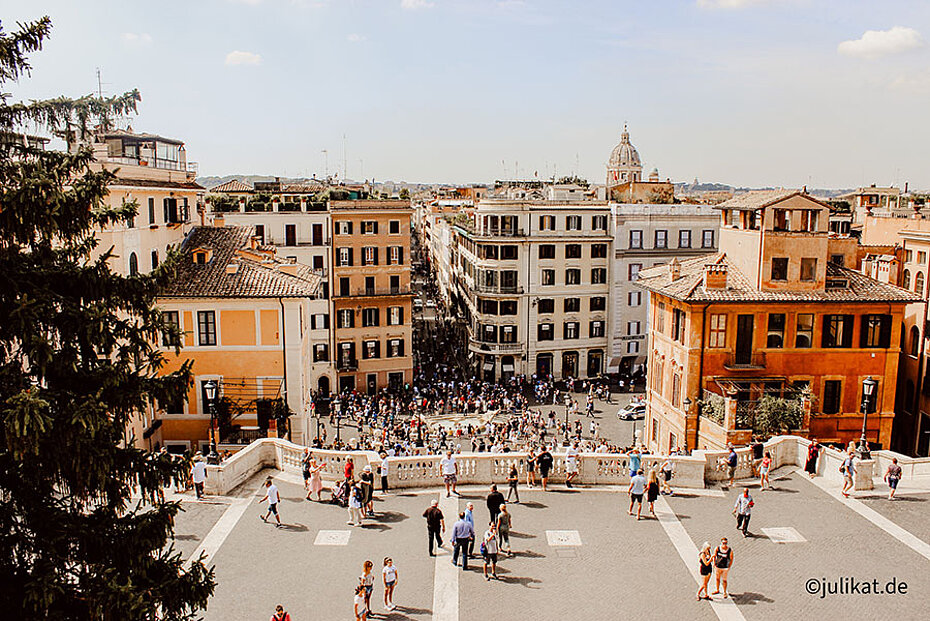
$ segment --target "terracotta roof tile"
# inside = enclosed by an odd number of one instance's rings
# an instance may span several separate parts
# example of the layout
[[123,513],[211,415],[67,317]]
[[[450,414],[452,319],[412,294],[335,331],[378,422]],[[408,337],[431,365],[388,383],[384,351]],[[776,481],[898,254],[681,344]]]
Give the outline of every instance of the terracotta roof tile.
[[[827,280],[839,283],[845,281],[845,286],[814,291],[760,290],[722,253],[712,255],[681,261],[679,278],[673,281],[667,265],[659,266],[640,271],[636,284],[645,289],[679,300],[691,302],[848,302],[895,302],[906,303],[922,301],[921,297],[907,290],[872,279],[856,271],[831,263],[827,264]],[[703,284],[704,265],[722,264],[727,266],[727,289],[704,289]]]
[[[220,298],[315,297],[319,292],[321,277],[306,265],[298,264],[284,269],[295,270],[295,274],[285,273],[280,267],[289,263],[275,258],[272,253],[259,251],[239,252],[250,248],[250,239],[253,233],[252,227],[227,226],[223,227],[200,227],[192,228],[180,248],[182,256],[176,278],[158,294],[163,298],[192,297]],[[193,252],[200,249],[211,251],[208,263],[198,264],[193,261]],[[232,263],[238,263],[238,269],[231,273],[226,268]]]
[[210,189],[211,192],[249,192],[253,191],[252,186],[237,179],[233,179]]

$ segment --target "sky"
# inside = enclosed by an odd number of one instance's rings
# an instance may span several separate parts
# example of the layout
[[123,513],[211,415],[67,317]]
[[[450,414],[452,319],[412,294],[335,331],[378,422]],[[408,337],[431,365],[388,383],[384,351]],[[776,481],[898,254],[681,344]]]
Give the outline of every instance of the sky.
[[132,129],[181,139],[203,175],[256,174],[303,176],[346,173],[349,178],[417,182],[482,183],[504,178],[576,174],[603,183],[607,159],[626,122],[647,173],[657,166],[662,179],[714,181],[740,186],[844,188],[873,183],[930,190],[927,150],[930,143],[930,2],[885,0],[565,0],[162,0],[155,2],[96,0],[0,0],[0,22],[9,33],[17,22],[50,15],[54,30],[44,49],[32,57],[33,75],[4,87],[16,101],[96,92],[99,67],[105,95],[139,88],[143,98]]

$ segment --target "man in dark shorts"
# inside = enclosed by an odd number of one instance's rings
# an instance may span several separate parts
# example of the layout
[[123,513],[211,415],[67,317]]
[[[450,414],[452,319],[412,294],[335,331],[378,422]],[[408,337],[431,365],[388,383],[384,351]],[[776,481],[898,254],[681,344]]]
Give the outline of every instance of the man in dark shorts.
[[637,513],[637,520],[641,519],[641,513],[643,497],[646,486],[646,481],[643,475],[643,470],[639,469],[634,477],[632,477],[628,491],[630,495],[630,505],[628,513],[632,516],[634,504],[638,504]]
[[260,502],[268,501],[268,511],[261,519],[267,522],[267,518],[274,514],[276,521],[276,526],[281,526],[281,521],[277,510],[277,506],[279,502],[279,494],[278,489],[269,477],[265,482],[266,493]]
[[541,453],[537,457],[537,462],[539,469],[541,484],[543,491],[548,491],[547,488],[549,473],[553,464],[553,458],[547,447],[543,446]]
[[902,469],[898,463],[897,458],[893,458],[892,463],[888,467],[884,476],[884,480],[888,483],[890,490],[888,500],[894,500],[895,493],[902,474]]

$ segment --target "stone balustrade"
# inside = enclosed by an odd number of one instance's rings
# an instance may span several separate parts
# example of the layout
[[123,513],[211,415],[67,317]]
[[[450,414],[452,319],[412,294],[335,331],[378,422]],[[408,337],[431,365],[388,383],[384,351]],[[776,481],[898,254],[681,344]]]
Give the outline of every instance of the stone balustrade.
[[[251,444],[217,466],[207,466],[206,492],[213,494],[225,495],[265,467],[300,474],[304,447],[279,438],[263,438]],[[464,485],[505,485],[512,466],[516,466],[522,484],[525,480],[528,454],[520,452],[506,453],[469,453],[456,454],[458,466],[458,483]],[[670,456],[674,474],[671,485],[678,488],[703,488],[706,483],[726,480],[727,470],[718,466],[727,455],[727,451],[695,450],[691,456]],[[415,455],[389,459],[388,485],[393,489],[443,486],[440,468],[441,455]],[[576,482],[581,485],[628,485],[629,479],[629,454],[580,453],[578,461],[579,473]],[[930,458],[911,458],[888,451],[873,451],[871,460],[856,460],[855,490],[867,490],[873,488],[873,476],[882,474],[893,457],[897,457],[905,479],[930,475]],[[313,454],[318,463],[326,463],[321,473],[325,481],[342,479],[346,460],[352,457],[357,474],[367,465],[371,465],[378,486],[380,456],[374,451],[339,451],[312,449]],[[777,436],[765,443],[765,450],[771,454],[774,468],[792,465],[804,467],[810,441],[796,436]],[[845,454],[832,448],[823,448],[818,461],[817,474],[829,480],[843,480],[839,468]],[[752,452],[750,448],[738,448],[737,479],[752,478]],[[554,464],[550,474],[550,482],[561,483],[566,479],[565,453],[553,453]],[[666,456],[641,455],[641,468],[645,471],[660,467]]]

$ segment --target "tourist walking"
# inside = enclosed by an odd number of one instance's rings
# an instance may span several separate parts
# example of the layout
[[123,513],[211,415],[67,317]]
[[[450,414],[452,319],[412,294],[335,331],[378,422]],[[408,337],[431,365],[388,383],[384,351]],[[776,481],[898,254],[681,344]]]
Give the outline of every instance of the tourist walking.
[[465,515],[465,519],[470,525],[472,529],[472,535],[468,545],[468,554],[470,559],[474,556],[473,551],[474,549],[475,537],[474,533],[476,533],[474,515],[474,506],[472,502],[468,502],[466,505]]
[[434,551],[434,541],[437,546],[442,547],[441,533],[445,531],[444,517],[441,511],[438,507],[438,499],[433,499],[429,508],[424,511],[423,516],[427,520],[428,538],[428,547],[430,557],[435,556]]
[[205,462],[201,454],[199,452],[194,458],[191,473],[191,477],[196,494],[198,500],[203,498],[204,494],[204,485],[207,475]]
[[448,450],[445,457],[441,460],[440,464],[446,490],[446,498],[450,497],[450,491],[458,496],[456,489],[458,465],[452,451]]
[[318,464],[316,461],[314,456],[310,452],[308,461],[309,473],[309,487],[307,499],[310,499],[315,492],[318,502],[322,502],[321,495],[323,488],[321,473],[322,469],[328,464],[325,462]]
[[895,493],[902,474],[902,469],[898,462],[897,458],[892,458],[892,462],[888,467],[884,476],[884,479],[889,486],[890,490],[888,500],[894,500]]
[[[484,534],[481,550],[484,562],[483,571],[486,580],[490,580],[492,576],[497,580],[498,577],[496,572],[499,548],[498,538],[495,522],[491,522],[488,529]],[[491,567],[491,576],[488,575],[489,564]]]
[[505,502],[505,498],[498,490],[496,484],[492,484],[490,493],[487,497],[486,502],[490,517],[490,522],[495,523],[500,512],[500,508]]
[[667,457],[666,457],[661,465],[661,471],[662,475],[661,480],[662,490],[660,491],[664,494],[673,495],[672,489],[670,485],[670,481],[673,475],[673,468],[671,460]]
[[772,488],[769,477],[772,463],[770,452],[766,451],[760,465],[759,471],[760,479],[760,491],[767,488],[771,489]]
[[548,491],[547,489],[549,474],[553,464],[553,457],[546,446],[543,446],[537,457],[537,463],[539,468],[541,485],[543,491]]
[[311,459],[310,448],[305,448],[301,460],[301,468],[304,485],[304,489],[308,492],[307,499],[310,499],[309,486],[309,482],[311,475],[310,463]]
[[274,514],[276,521],[276,527],[281,526],[281,520],[278,513],[277,506],[280,500],[278,488],[270,478],[265,481],[266,493],[260,502],[268,501],[268,509],[266,514],[261,519],[266,522],[268,517],[272,514]]
[[271,621],[291,621],[289,614],[285,610],[282,605],[277,605],[274,613],[271,618]]
[[712,594],[719,594],[722,585],[724,598],[728,598],[728,573],[733,564],[733,551],[728,545],[728,540],[724,537],[715,549],[713,553],[713,559],[715,571],[715,579],[716,589]]
[[383,561],[383,569],[382,571],[384,587],[384,605],[387,610],[393,611],[396,607],[393,601],[393,595],[397,583],[398,575],[397,568],[394,566],[392,558],[386,556]]
[[752,473],[754,476],[758,476],[760,467],[764,456],[764,445],[760,439],[757,437],[753,439],[751,446],[753,459],[752,466]]
[[519,479],[518,471],[515,463],[511,465],[510,472],[507,479],[508,483],[508,492],[506,500],[510,502],[512,494],[515,498],[516,503],[519,503],[518,483]]
[[361,488],[357,483],[353,483],[350,488],[349,493],[348,507],[349,519],[346,525],[357,526],[361,526],[363,516],[362,514],[364,493]]
[[579,453],[578,446],[579,444],[576,440],[566,451],[565,463],[567,476],[566,481],[566,485],[568,488],[572,488],[572,483],[578,474],[578,457]]
[[651,514],[655,517],[654,503],[659,494],[659,484],[657,472],[655,469],[651,469],[647,478],[647,487],[646,492],[650,515]]
[[352,457],[347,457],[344,467],[344,477],[347,482],[352,482],[354,479],[354,462]]
[[643,475],[642,470],[638,470],[632,478],[628,490],[630,497],[629,515],[633,516],[633,508],[634,504],[638,504],[637,512],[636,516],[638,521],[641,517],[642,502],[646,484],[646,480]]
[[382,494],[387,494],[388,489],[389,455],[383,451],[380,453],[381,461],[380,468],[381,488]]
[[732,513],[737,517],[737,529],[742,531],[744,537],[748,536],[748,527],[751,516],[751,512],[754,502],[749,492],[749,488],[744,488],[742,493],[738,496]]
[[849,498],[849,492],[854,489],[855,466],[854,463],[854,453],[852,449],[850,449],[840,467],[840,472],[843,476],[844,480],[842,491],[843,496]]
[[452,533],[453,553],[452,564],[457,566],[457,562],[460,555],[462,556],[462,569],[467,571],[468,561],[468,551],[469,543],[473,538],[474,534],[474,530],[472,526],[465,518],[465,511],[459,513],[459,518],[453,526]]
[[370,465],[366,465],[360,477],[360,487],[362,491],[362,501],[363,513],[370,517],[374,517],[373,502],[374,476]]
[[369,612],[369,616],[372,616],[370,600],[374,585],[373,564],[371,560],[366,560],[363,565],[363,573],[359,579],[360,585],[364,587],[365,591],[364,595],[366,608]]
[[365,587],[361,585],[358,585],[355,590],[354,605],[355,621],[367,621],[368,617],[368,610],[365,604]]
[[713,570],[713,561],[714,559],[709,542],[704,542],[699,555],[699,571],[701,583],[697,593],[697,599],[711,599],[707,592],[709,580]]
[[805,466],[805,471],[809,474],[810,478],[814,478],[817,470],[817,463],[821,448],[817,440],[813,439],[809,446]]
[[497,519],[497,530],[501,547],[506,546],[505,550],[509,556],[512,556],[512,551],[510,541],[510,534],[512,523],[512,515],[507,508],[507,504],[501,505],[501,511]]
[[735,477],[738,461],[738,457],[734,447],[731,443],[729,446],[729,452],[727,457],[728,479],[728,486],[731,487],[735,485]]

